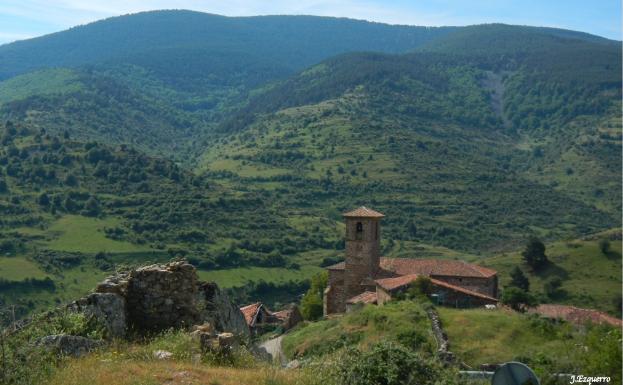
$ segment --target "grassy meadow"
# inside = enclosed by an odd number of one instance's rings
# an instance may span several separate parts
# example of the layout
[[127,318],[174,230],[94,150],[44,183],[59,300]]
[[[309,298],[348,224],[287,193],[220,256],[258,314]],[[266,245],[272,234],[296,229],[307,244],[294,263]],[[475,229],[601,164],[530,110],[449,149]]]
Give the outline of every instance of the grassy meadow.
[[[546,301],[568,304],[607,311],[619,317],[621,312],[617,309],[617,301],[621,293],[621,271],[622,265],[620,233],[622,229],[614,229],[600,233],[581,239],[576,239],[546,244],[546,254],[551,263],[539,272],[534,272],[527,266],[523,262],[520,251],[500,255],[483,259],[481,263],[498,271],[501,288],[510,282],[509,272],[516,266],[520,266],[530,281],[530,290],[539,293],[544,293],[544,285],[550,280],[558,276],[562,281],[562,285],[553,298],[544,297]],[[600,249],[599,242],[604,239],[609,240],[610,249],[605,255]]]

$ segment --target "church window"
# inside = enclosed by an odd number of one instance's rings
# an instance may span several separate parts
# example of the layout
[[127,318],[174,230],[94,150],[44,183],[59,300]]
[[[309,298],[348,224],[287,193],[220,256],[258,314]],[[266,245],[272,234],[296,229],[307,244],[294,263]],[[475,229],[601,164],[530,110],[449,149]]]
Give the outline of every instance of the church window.
[[363,226],[362,222],[357,222],[356,225],[356,239],[360,240],[362,239],[363,231]]

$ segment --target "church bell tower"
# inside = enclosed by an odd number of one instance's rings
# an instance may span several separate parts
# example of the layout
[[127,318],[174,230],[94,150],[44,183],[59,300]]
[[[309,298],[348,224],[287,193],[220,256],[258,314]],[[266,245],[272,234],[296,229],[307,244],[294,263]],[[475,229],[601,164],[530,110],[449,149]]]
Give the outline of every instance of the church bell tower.
[[366,291],[365,284],[361,284],[368,279],[373,278],[379,269],[380,261],[380,220],[385,215],[363,206],[359,208],[344,214],[346,229],[345,245],[346,249],[344,276],[344,282],[345,300]]

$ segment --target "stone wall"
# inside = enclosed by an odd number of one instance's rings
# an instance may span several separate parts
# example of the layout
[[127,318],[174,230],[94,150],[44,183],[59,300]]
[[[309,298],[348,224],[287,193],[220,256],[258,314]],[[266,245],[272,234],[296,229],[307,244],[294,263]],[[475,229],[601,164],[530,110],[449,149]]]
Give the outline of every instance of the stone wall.
[[197,296],[198,288],[196,271],[194,267],[187,263],[171,263],[163,266],[155,265],[143,267],[131,272],[128,281],[126,296],[128,319],[130,326],[138,330],[157,331],[169,328],[189,327],[201,322],[199,314]]
[[492,297],[497,298],[497,275],[489,278],[469,277],[443,276],[436,275],[431,277],[448,283],[454,285]]
[[107,329],[109,337],[123,337],[130,331],[140,333],[156,332],[170,328],[189,328],[194,325],[209,323],[219,332],[230,332],[248,339],[249,331],[242,313],[214,283],[199,282],[195,267],[185,262],[173,262],[163,265],[151,265],[109,277],[98,285],[95,292],[69,305],[69,309],[82,312],[94,317]]
[[328,285],[324,292],[323,303],[323,311],[324,315],[336,313],[340,313],[345,311],[345,304],[344,281],[343,277],[344,275],[344,270],[329,270]]

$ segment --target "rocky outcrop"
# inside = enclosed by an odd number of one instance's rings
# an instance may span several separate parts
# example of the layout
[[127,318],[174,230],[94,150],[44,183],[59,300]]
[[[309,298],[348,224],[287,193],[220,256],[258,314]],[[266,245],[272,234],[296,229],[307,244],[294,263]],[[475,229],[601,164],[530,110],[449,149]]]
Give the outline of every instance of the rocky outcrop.
[[249,338],[249,330],[241,312],[218,287],[215,283],[199,282],[194,266],[182,261],[161,265],[151,265],[109,277],[97,286],[96,292],[69,305],[70,310],[83,312],[96,320],[105,327],[108,337],[125,337],[130,330],[139,334],[164,330],[170,328],[189,328],[194,325],[209,323],[218,332],[229,332],[244,339]]
[[92,317],[101,325],[105,327],[106,331],[106,336],[110,338],[124,338],[127,332],[126,307],[125,298],[118,294],[112,293],[93,293],[72,303],[67,307],[71,310],[85,313],[87,316]]
[[225,331],[231,331],[237,334],[244,334],[246,338],[250,335],[248,326],[239,308],[233,304],[225,293],[220,290],[216,283],[201,283],[199,286],[197,302],[200,306],[200,317],[202,321],[210,323],[216,330]]
[[102,345],[102,341],[93,340],[85,337],[62,334],[58,335],[50,335],[37,340],[35,344],[46,348],[58,354],[75,357],[79,357],[93,350]]

